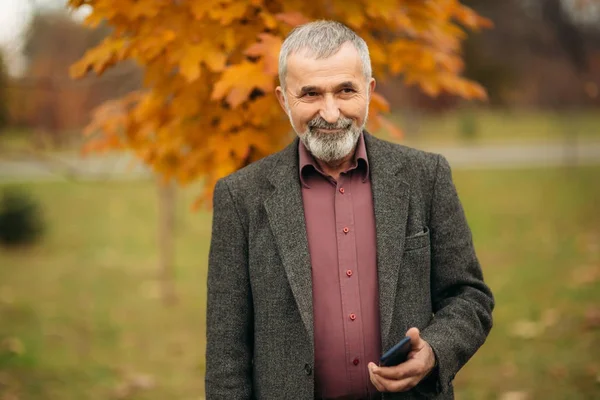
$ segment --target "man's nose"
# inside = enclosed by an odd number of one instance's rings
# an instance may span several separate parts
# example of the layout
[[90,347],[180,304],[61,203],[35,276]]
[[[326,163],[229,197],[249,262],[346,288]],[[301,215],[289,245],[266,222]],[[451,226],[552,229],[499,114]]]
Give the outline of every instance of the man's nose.
[[336,123],[338,120],[340,115],[340,111],[336,102],[332,95],[326,95],[324,98],[323,105],[320,111],[320,114],[323,119],[329,123]]

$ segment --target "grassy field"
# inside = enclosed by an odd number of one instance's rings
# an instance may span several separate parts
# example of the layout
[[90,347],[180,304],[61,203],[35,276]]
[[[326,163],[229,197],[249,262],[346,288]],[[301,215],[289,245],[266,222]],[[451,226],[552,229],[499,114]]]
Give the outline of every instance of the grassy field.
[[[210,233],[210,213],[189,213],[194,190],[180,191],[176,243],[178,304],[170,307],[162,306],[156,268],[156,198],[153,183],[143,181],[114,183],[40,183],[23,185],[43,202],[49,231],[43,243],[32,249],[13,252],[0,250],[0,399],[24,400],[121,399],[151,400],[203,398],[204,319],[206,262]],[[457,399],[496,399],[512,391],[515,399],[591,399],[600,396],[600,229],[600,166],[572,169],[481,171],[456,171],[455,179],[471,225],[486,278],[496,296],[495,326],[486,344],[456,378]]]
[[472,110],[466,109],[440,114],[422,114],[412,111],[398,112],[394,113],[391,119],[403,130],[405,135],[403,142],[408,145],[425,146],[451,146],[469,144],[509,144],[549,142],[551,143],[569,140],[592,140],[596,141],[600,140],[600,114],[595,110],[580,110],[555,112],[538,110]]

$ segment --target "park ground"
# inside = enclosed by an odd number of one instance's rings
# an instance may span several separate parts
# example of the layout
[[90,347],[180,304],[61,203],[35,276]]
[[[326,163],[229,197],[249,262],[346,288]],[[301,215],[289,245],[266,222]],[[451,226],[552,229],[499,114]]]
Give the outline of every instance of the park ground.
[[[9,251],[0,248],[0,400],[133,399],[138,400],[201,399],[203,394],[206,276],[211,217],[207,210],[192,212],[189,208],[201,187],[179,189],[176,228],[176,286],[179,302],[168,307],[162,303],[157,267],[156,233],[157,217],[156,190],[152,180],[141,179],[130,181],[81,182],[69,181],[47,181],[0,184],[0,188],[14,184],[32,193],[41,202],[48,229],[43,241],[34,247]],[[454,178],[470,224],[485,277],[496,297],[495,325],[486,343],[455,379],[457,399],[501,399],[505,400],[562,399],[598,399],[600,388],[600,165],[571,167],[500,169],[455,169]]]

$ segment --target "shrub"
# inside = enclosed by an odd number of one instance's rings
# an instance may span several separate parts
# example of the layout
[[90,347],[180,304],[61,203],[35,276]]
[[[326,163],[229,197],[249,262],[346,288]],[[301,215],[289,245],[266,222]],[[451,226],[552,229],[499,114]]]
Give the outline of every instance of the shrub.
[[40,206],[31,195],[21,190],[14,188],[7,188],[3,190],[0,200],[0,244],[9,247],[31,244],[37,241],[41,236],[44,230],[44,225]]

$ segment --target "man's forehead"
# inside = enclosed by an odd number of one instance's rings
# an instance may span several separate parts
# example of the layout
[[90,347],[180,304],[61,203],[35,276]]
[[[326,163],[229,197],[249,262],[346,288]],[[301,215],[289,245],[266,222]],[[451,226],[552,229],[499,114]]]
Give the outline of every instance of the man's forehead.
[[336,52],[326,57],[317,57],[316,52],[306,47],[300,49],[289,54],[287,59],[288,69],[291,67],[305,67],[318,66],[321,64],[331,64],[336,63],[345,64],[349,63],[353,66],[361,64],[360,56],[356,48],[349,42],[347,42],[340,47]]
[[310,52],[306,50],[302,50],[293,53],[288,57],[287,74],[287,83],[303,86],[311,85],[313,86],[332,85],[334,86],[348,81],[358,83],[364,75],[362,69],[362,64],[358,53],[354,47],[349,44],[345,44],[338,52],[327,58],[322,58],[318,59]]

